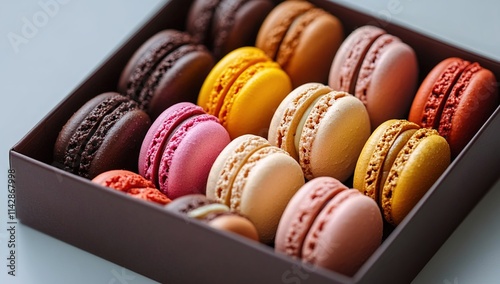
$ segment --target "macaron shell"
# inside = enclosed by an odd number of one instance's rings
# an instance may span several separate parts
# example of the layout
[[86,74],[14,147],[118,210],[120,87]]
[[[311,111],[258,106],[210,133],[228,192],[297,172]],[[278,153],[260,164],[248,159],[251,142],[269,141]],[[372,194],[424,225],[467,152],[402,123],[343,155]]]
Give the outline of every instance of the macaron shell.
[[168,143],[165,149],[159,169],[159,179],[160,189],[172,199],[188,194],[199,193],[205,194],[206,186],[209,173],[212,166],[218,155],[230,141],[227,131],[215,120],[196,121],[196,116],[191,124],[187,122],[177,130]]
[[155,188],[154,184],[150,181],[141,176],[136,173],[130,171],[124,170],[111,170],[102,173],[93,178],[92,182],[99,184],[103,186],[110,187],[122,191],[126,192],[132,188],[143,188],[148,187]]
[[263,50],[271,59],[275,60],[277,56],[280,45],[288,30],[296,18],[314,7],[312,4],[306,1],[284,1],[276,6],[268,15],[262,24],[257,35],[255,46]]
[[280,218],[286,206],[292,197],[304,183],[304,178],[300,167],[296,161],[285,152],[278,148],[274,147],[266,147],[255,152],[238,174],[233,190],[231,200],[231,208],[248,217],[256,227],[259,234],[260,241],[264,243],[271,243],[274,239]]
[[252,153],[264,147],[270,146],[269,142],[265,139],[259,136],[248,134],[237,137],[231,141],[220,153],[213,164],[210,171],[207,183],[206,194],[209,199],[218,201],[218,202],[229,205],[230,204],[231,188],[238,172]]
[[243,46],[250,46],[254,44],[259,28],[266,17],[274,6],[272,2],[268,0],[242,1],[243,0],[223,0],[215,12],[212,30],[213,46],[213,51],[216,58],[220,58],[233,50]]
[[276,60],[288,74],[290,76],[293,86],[296,87],[308,82],[316,82],[327,83],[330,67],[333,59],[343,39],[343,30],[342,25],[338,19],[330,14],[320,9],[311,9],[297,19],[297,23],[292,24],[281,44],[278,56]]
[[381,205],[385,220],[394,225],[398,225],[415,205],[447,168],[450,162],[451,157],[449,145],[443,137],[439,135],[436,130],[422,128],[418,130],[408,142],[396,159],[384,185],[381,198]]
[[246,67],[251,65],[257,62],[261,62],[270,60],[264,53],[263,51],[255,47],[241,47],[229,53],[216,63],[204,81],[198,97],[197,104],[203,108],[209,114],[217,115],[225,94],[239,74],[244,71]]
[[210,49],[212,48],[211,39],[211,34],[209,28],[212,24],[212,20],[214,17],[215,11],[217,7],[222,0],[213,0],[209,1],[203,0],[195,0],[190,6],[186,23],[186,31],[192,35],[195,41],[205,45]]
[[357,190],[349,189],[339,193],[328,203],[317,217],[310,230],[305,240],[302,253],[303,259],[308,262],[318,265],[349,276],[352,276],[381,243],[382,239],[382,230],[383,226],[382,219],[379,209],[376,203],[368,197],[361,194]]
[[442,61],[432,69],[422,82],[415,96],[410,109],[408,121],[409,120],[418,124],[422,127],[438,129],[442,110],[451,91],[455,82],[457,81],[463,71],[470,63],[459,58],[453,57]]
[[496,79],[492,72],[479,66],[479,64],[474,63],[464,71],[460,78],[455,85],[444,107],[439,124],[439,133],[446,138],[449,143],[453,157],[456,157],[472,138],[488,118],[492,114],[499,104],[499,97],[497,83]]
[[302,246],[305,238],[311,226],[316,218],[328,201],[332,199],[337,193],[349,189],[339,181],[329,177],[318,177],[308,182],[300,188],[287,205],[285,210],[280,220],[277,230],[275,244],[275,250],[291,256],[301,257],[302,253]]
[[331,88],[319,83],[306,83],[296,88],[285,97],[280,104],[274,114],[269,128],[268,139],[271,145],[279,147],[288,152],[293,157],[298,160],[299,156],[295,146],[295,137],[299,123],[305,112],[312,103],[319,97],[330,92]]
[[150,99],[148,110],[152,118],[156,118],[162,112],[169,107],[180,102],[191,102],[196,103],[199,92],[206,77],[208,75],[215,63],[211,54],[204,48],[198,48],[201,46],[188,46],[191,51],[174,60],[167,70],[160,69],[158,75],[160,77],[156,85],[154,86],[152,95]]
[[223,215],[209,221],[209,225],[214,228],[221,230],[232,232],[250,239],[255,241],[259,241],[258,233],[253,223],[246,218],[241,216],[235,215]]
[[89,171],[89,179],[105,171],[115,169],[127,169],[137,172],[137,162],[143,138],[151,124],[149,116],[144,112],[140,110],[135,110],[128,112],[109,129],[103,139],[101,145],[95,153]]
[[[228,131],[232,139],[245,134],[255,134],[266,138],[268,134],[268,128],[274,112],[281,102],[292,89],[290,80],[287,74],[274,62],[263,62],[252,65],[239,76],[230,89],[219,114],[219,118]],[[259,116],[255,115],[258,110]]]
[[412,48],[395,37],[387,34],[379,37],[373,44],[367,53],[363,62],[358,76],[354,94],[365,104],[370,117],[370,122],[373,129],[388,119],[397,118],[406,118],[413,99],[418,77],[418,63],[415,53]]
[[138,170],[139,174],[152,181],[158,186],[158,169],[166,142],[178,125],[183,121],[192,116],[204,114],[204,110],[200,107],[188,102],[181,102],[170,107],[161,113],[152,124],[144,138],[139,155],[138,166]]
[[363,61],[363,59],[372,43],[381,35],[387,33],[383,30],[374,26],[363,26],[353,31],[345,40],[341,45],[336,53],[330,68],[328,84],[335,90],[339,91],[343,91],[354,94],[354,89],[360,67]]
[[353,187],[359,190],[366,195],[378,202],[380,187],[382,187],[388,172],[400,150],[416,130],[420,128],[417,124],[404,120],[397,120],[393,119],[383,123],[375,129],[366,142],[358,158],[354,174],[353,183]]
[[307,179],[322,176],[330,176],[340,180],[344,181],[353,174],[358,157],[366,141],[370,135],[370,124],[368,115],[364,106],[359,100],[353,96],[346,93],[337,92],[333,92],[324,96],[318,101],[309,115],[302,131],[299,147],[299,160]]

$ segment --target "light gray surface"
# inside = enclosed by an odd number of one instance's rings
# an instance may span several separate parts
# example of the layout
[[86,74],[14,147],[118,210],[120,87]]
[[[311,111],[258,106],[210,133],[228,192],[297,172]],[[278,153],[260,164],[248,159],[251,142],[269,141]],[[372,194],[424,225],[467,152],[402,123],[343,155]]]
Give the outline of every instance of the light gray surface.
[[[137,27],[164,0],[120,1],[36,0],[14,1],[0,2],[0,79],[0,93],[4,101],[1,125],[2,136],[0,148],[0,183],[4,188],[0,196],[0,283],[156,283],[144,277],[19,224],[16,233],[17,259],[16,277],[7,276],[7,243],[9,236],[6,230],[7,205],[6,194],[8,159],[8,150],[65,96],[69,93]],[[336,0],[359,8],[388,20],[404,24],[500,61],[500,16],[500,2],[496,1],[454,1],[453,7],[446,1],[379,0],[349,1]],[[498,182],[418,276],[413,283],[441,283],[445,284],[482,283],[497,283],[500,278],[500,245],[500,223],[496,218],[500,213],[500,184]],[[47,13],[40,3],[57,3]],[[8,37],[16,38],[20,44],[12,44]],[[473,14],[465,20],[458,15]],[[30,31],[29,22],[35,26]]]

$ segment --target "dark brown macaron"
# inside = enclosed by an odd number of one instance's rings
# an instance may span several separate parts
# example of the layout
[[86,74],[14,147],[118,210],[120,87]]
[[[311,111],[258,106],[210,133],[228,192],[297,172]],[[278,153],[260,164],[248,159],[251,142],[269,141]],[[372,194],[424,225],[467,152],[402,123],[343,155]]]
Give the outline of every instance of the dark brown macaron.
[[459,58],[453,57],[442,61],[432,69],[421,84],[413,101],[409,115],[409,120],[418,124],[422,127],[437,129],[440,135],[444,137],[450,145],[452,157],[456,157],[499,105],[499,95],[497,81],[493,73],[489,70],[480,66],[479,63],[471,62]]
[[253,240],[258,241],[258,233],[253,223],[247,218],[236,212],[230,210],[228,206],[209,199],[205,195],[199,194],[190,194],[177,198],[165,206],[166,211],[171,212],[199,220],[206,223],[213,228],[226,231],[232,232]]
[[239,47],[254,45],[258,30],[265,18],[274,6],[272,0],[196,0],[192,5],[189,12],[186,25],[187,31],[199,42],[207,46],[213,53],[218,60],[231,51]]
[[124,169],[137,171],[137,161],[142,141],[151,123],[149,116],[138,107],[137,103],[117,93],[110,92],[98,95],[86,103],[76,112],[72,116],[63,127],[59,134],[54,147],[54,164],[67,171],[90,179],[105,171],[113,169]]
[[139,104],[140,108],[144,110],[154,119],[164,110],[173,104],[184,101],[195,102],[201,85],[215,63],[212,55],[203,45],[195,43],[194,39],[187,33],[170,29],[159,32],[146,41],[133,55],[123,70],[118,85],[118,89],[120,93],[134,100]]

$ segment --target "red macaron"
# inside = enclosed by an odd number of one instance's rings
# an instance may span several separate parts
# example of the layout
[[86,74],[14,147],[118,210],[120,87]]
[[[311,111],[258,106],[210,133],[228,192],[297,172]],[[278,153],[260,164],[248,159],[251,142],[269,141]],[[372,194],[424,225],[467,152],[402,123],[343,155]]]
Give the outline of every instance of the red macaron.
[[453,57],[442,61],[434,67],[421,84],[413,101],[409,115],[409,120],[418,124],[422,127],[437,129],[439,133],[448,141],[451,149],[452,156],[457,156],[497,107],[499,103],[499,96],[496,84],[497,80],[491,71],[482,67],[477,63],[470,62],[462,59]]

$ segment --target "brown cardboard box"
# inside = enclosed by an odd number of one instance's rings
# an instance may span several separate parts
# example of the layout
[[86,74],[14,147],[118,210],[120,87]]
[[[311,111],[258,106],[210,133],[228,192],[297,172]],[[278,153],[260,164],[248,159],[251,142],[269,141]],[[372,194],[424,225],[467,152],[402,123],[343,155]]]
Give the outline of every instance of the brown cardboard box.
[[[353,278],[306,264],[275,253],[272,248],[223,232],[214,230],[198,222],[172,215],[153,204],[138,201],[118,192],[106,190],[83,178],[70,174],[52,166],[52,147],[59,131],[68,118],[85,102],[99,93],[114,90],[121,70],[134,51],[150,36],[164,28],[183,29],[184,20],[191,1],[170,1],[138,32],[114,54],[74,92],[68,96],[10,151],[11,166],[16,172],[16,196],[17,216],[21,222],[49,235],[163,283],[389,283],[402,283],[411,281],[478,201],[498,178],[498,172],[482,169],[500,167],[500,107],[469,144],[400,225],[388,235],[380,247]],[[500,77],[500,63],[456,48],[399,26],[376,19],[325,0],[312,2],[330,11],[343,22],[346,34],[365,23],[378,24],[413,47],[418,54],[422,79],[433,66],[446,57],[455,56],[477,61]],[[481,168],[475,162],[481,160]]]

